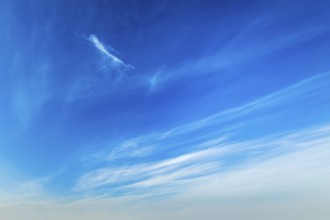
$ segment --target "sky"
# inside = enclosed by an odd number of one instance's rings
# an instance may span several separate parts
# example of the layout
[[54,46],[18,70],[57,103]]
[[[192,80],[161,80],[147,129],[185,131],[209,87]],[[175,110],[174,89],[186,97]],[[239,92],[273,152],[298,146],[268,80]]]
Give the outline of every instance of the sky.
[[173,219],[193,220],[202,219],[276,219],[327,220],[330,214],[330,2],[325,0],[236,1],[188,0],[169,1],[163,0],[1,0],[0,5],[0,127],[0,218],[10,220],[32,219],[36,220],[53,219],[73,220],[106,219],[130,220]]

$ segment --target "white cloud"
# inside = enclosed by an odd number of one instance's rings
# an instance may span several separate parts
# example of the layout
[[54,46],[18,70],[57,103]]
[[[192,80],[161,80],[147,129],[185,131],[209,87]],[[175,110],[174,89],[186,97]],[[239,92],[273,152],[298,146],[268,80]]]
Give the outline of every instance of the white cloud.
[[123,61],[108,51],[103,43],[99,41],[99,40],[96,35],[92,34],[91,34],[88,39],[101,53],[110,59],[111,63],[112,65],[113,63],[113,68],[117,68],[121,67],[128,68],[134,68],[133,66],[125,64]]
[[194,167],[194,164],[198,164],[202,161],[206,159],[206,163],[208,159],[209,159],[219,155],[219,154],[224,153],[222,149],[211,148],[209,149],[203,150],[196,152],[186,154],[158,162],[145,163],[135,164],[131,166],[117,167],[104,168],[89,172],[84,175],[79,179],[75,189],[79,191],[91,189],[115,183],[120,183],[124,185],[130,182],[137,182],[143,179],[148,179],[153,178],[156,174],[157,176],[166,175],[173,175],[177,169],[184,167],[192,172],[192,168]]
[[285,108],[287,105],[291,105],[294,103],[301,102],[305,104],[308,103],[310,104],[318,100],[322,99],[322,94],[327,94],[330,90],[329,83],[330,85],[330,73],[326,72],[306,79],[270,94],[257,99],[240,106],[222,111],[206,117],[202,119],[194,121],[190,123],[179,126],[175,128],[170,131],[164,132],[163,135],[169,136],[180,135],[202,128],[218,123],[229,121],[239,117],[244,116],[250,113],[254,113],[258,111],[264,111],[273,107],[279,108],[281,107]]
[[320,142],[318,146],[310,146],[306,149],[300,150],[271,158],[265,161],[255,161],[240,167],[207,177],[202,179],[196,184],[190,188],[184,193],[178,196],[179,198],[190,199],[213,199],[219,201],[225,201],[229,199],[246,200],[271,199],[278,199],[305,196],[311,196],[318,194],[330,195],[330,191],[328,187],[330,183],[330,163],[328,159],[330,155],[329,144],[330,139],[328,138]]
[[101,157],[105,159],[106,160],[112,160],[126,158],[136,158],[143,157],[149,154],[153,151],[153,147],[151,146],[141,146],[140,141],[139,139],[130,139],[125,141],[117,147],[114,147],[109,154],[107,153],[103,153]]
[[[219,190],[223,194],[234,192],[241,193],[245,188],[248,192],[257,193],[251,189],[258,191],[271,184],[277,184],[280,180],[284,183],[293,182],[290,178],[295,176],[291,174],[293,167],[297,172],[297,178],[304,177],[306,179],[314,175],[314,179],[322,174],[319,172],[324,172],[323,165],[329,166],[325,155],[329,153],[327,149],[330,141],[330,127],[321,127],[304,131],[258,139],[251,141],[245,141],[219,145],[218,141],[212,141],[206,142],[210,148],[189,153],[157,162],[147,163],[137,163],[130,166],[109,167],[88,172],[79,179],[75,189],[79,191],[86,191],[102,187],[110,187],[117,185],[113,190],[121,189],[130,194],[138,193],[147,190],[147,187],[155,187],[159,189],[152,191],[155,195],[164,191],[169,193],[180,192],[196,186],[209,184],[217,180],[215,188],[220,187],[228,189],[224,191]],[[304,160],[309,162],[305,170],[309,169],[310,175],[304,176],[297,165],[301,164]],[[235,165],[231,164],[235,157],[241,157],[240,162]],[[245,181],[251,181],[252,178],[258,183],[245,185]],[[214,146],[209,146],[214,142]],[[318,171],[314,170],[319,167]],[[244,160],[241,158],[249,158]]]
[[[155,92],[155,87],[181,78],[187,78],[203,74],[211,74],[215,72],[219,73],[223,69],[261,57],[279,50],[305,42],[315,38],[321,35],[325,32],[329,30],[329,27],[323,25],[315,26],[305,30],[301,30],[293,29],[281,35],[276,35],[266,36],[257,34],[263,32],[262,18],[255,19],[235,37],[234,37],[222,47],[222,50],[216,52],[214,55],[178,64],[177,66],[168,68],[162,67],[154,73],[148,76],[145,81],[149,88],[149,92]],[[259,36],[257,41],[250,41],[246,39],[251,37],[251,33],[256,38],[255,36]]]
[[[157,218],[161,220],[177,218],[191,220],[205,218],[217,220],[221,217],[234,220],[245,219],[268,219],[273,220],[280,219],[327,220],[329,215],[330,191],[328,187],[330,183],[330,146],[330,126],[322,126],[295,132],[285,135],[261,139],[253,142],[240,142],[235,145],[237,149],[250,150],[256,148],[260,148],[262,144],[269,146],[273,144],[279,145],[274,154],[270,154],[268,158],[252,160],[240,166],[224,170],[221,163],[222,159],[231,153],[228,149],[214,156],[216,163],[211,159],[217,148],[184,155],[156,163],[138,165],[131,167],[113,169],[106,173],[106,169],[94,173],[90,178],[100,182],[111,177],[123,175],[123,178],[135,178],[146,173],[153,174],[133,184],[127,185],[125,189],[135,189],[137,193],[128,193],[119,197],[99,196],[91,197],[73,202],[56,202],[45,199],[33,202],[11,201],[0,204],[0,218],[14,220],[24,220],[27,216],[36,220],[50,219],[79,220],[99,219],[104,220],[109,218],[127,220],[140,219],[149,220]],[[288,152],[277,153],[280,148],[291,148]],[[155,195],[172,195],[161,199],[155,199]],[[258,142],[259,146],[248,146]]]
[[[286,131],[282,129],[280,134],[273,133],[269,136],[249,140],[241,141],[231,137],[229,131],[238,126],[232,123],[226,124],[226,128],[221,127],[221,123],[261,111],[268,112],[273,108],[280,109],[298,102],[310,105],[316,105],[322,98],[322,94],[329,92],[330,73],[325,73],[304,80],[300,82],[241,106],[223,111],[196,121],[176,127],[168,131],[154,133],[125,141],[117,147],[110,150],[110,154],[104,153],[96,159],[106,163],[116,159],[122,159],[124,163],[116,163],[112,166],[103,166],[102,168],[88,171],[79,179],[75,187],[77,191],[87,191],[100,188],[116,186],[115,190],[121,187],[127,187],[122,191],[133,192],[143,190],[144,186],[149,184],[158,187],[164,187],[169,182],[181,183],[185,181],[197,182],[196,178],[185,178],[186,173],[191,172],[192,176],[197,172],[196,164],[201,167],[211,165],[218,169],[231,169],[239,165],[244,165],[248,162],[259,162],[273,159],[279,156],[287,154],[320,144],[329,133],[329,129],[325,127],[320,129],[308,130],[302,133],[290,130]],[[159,158],[156,162],[153,156],[166,149],[171,149],[171,155]],[[214,174],[219,175],[211,169],[211,173],[207,172],[197,178],[201,179],[208,175]],[[134,162],[125,163],[128,158],[135,158]],[[167,191],[177,191],[181,188],[170,186],[174,188]],[[240,158],[239,162],[230,162],[236,157]],[[213,128],[208,132],[201,130],[209,127]],[[265,115],[272,118],[276,112],[271,115]],[[146,163],[145,159],[152,162]],[[240,120],[242,124],[245,120]],[[197,133],[199,135],[191,135]]]
[[[120,146],[110,150],[110,153],[105,153],[104,159],[118,158],[121,154],[122,158],[135,156],[139,156],[143,157],[156,152],[159,149],[179,148],[188,145],[192,148],[205,148],[217,142],[220,144],[228,141],[232,141],[230,137],[232,132],[240,129],[262,116],[262,117],[271,118],[282,111],[278,110],[274,111],[273,109],[285,109],[289,106],[294,106],[298,110],[302,105],[315,106],[324,99],[322,95],[330,92],[330,73],[326,72],[306,79],[265,96],[259,98],[237,107],[227,109],[189,123],[179,125],[169,130],[151,133],[132,139],[128,140],[120,145]],[[250,114],[256,114],[252,117],[247,116]],[[249,117],[247,121],[242,117]],[[264,112],[261,114],[255,115],[259,112]],[[204,129],[209,129],[206,133]],[[328,108],[329,106],[322,104]]]

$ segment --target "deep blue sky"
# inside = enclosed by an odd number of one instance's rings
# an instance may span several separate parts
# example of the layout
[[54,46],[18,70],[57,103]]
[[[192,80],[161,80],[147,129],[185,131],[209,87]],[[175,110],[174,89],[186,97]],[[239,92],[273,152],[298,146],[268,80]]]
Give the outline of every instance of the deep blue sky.
[[[26,195],[28,199],[37,197],[78,199],[99,197],[112,198],[145,194],[149,199],[176,195],[208,178],[216,180],[219,175],[233,175],[243,169],[262,165],[307,149],[322,154],[329,136],[330,104],[330,1],[149,1],[71,0],[35,1],[3,0],[0,4],[0,26],[2,31],[0,42],[0,188],[11,196]],[[283,176],[277,182],[287,182]],[[318,164],[312,170],[326,165]],[[319,161],[317,155],[312,161]]]

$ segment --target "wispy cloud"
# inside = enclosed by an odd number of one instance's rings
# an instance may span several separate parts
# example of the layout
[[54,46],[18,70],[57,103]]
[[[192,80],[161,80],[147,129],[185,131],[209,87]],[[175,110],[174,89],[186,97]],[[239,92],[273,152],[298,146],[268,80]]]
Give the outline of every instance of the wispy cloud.
[[111,53],[107,49],[105,45],[98,39],[96,35],[92,34],[88,37],[88,39],[103,55],[108,58],[112,65],[110,65],[114,68],[118,69],[119,68],[128,69],[135,68],[131,65],[125,64],[123,61]]
[[[185,124],[181,124],[168,130],[155,132],[127,140],[119,144],[115,144],[119,147],[114,147],[110,144],[110,148],[105,148],[103,152],[99,154],[98,160],[107,160],[117,158],[121,158],[142,157],[168,149],[175,152],[180,149],[186,149],[186,145],[193,149],[200,149],[209,147],[216,144],[221,145],[228,142],[232,142],[235,135],[239,135],[240,130],[251,129],[254,123],[258,123],[258,120],[270,121],[282,114],[290,106],[298,111],[302,105],[307,106],[312,110],[316,106],[321,104],[326,108],[330,108],[330,104],[324,103],[324,98],[322,94],[326,94],[330,92],[330,73],[326,72],[306,79],[262,97],[239,106],[221,111]],[[287,132],[282,129],[281,132]]]
[[90,189],[115,183],[120,183],[124,185],[130,184],[137,181],[142,180],[150,179],[154,174],[160,175],[164,175],[164,174],[172,176],[173,174],[178,175],[178,173],[175,174],[176,170],[181,167],[185,167],[186,172],[179,172],[183,175],[186,174],[192,175],[198,171],[193,167],[200,161],[204,159],[210,158],[221,153],[222,149],[208,149],[183,155],[173,158],[162,161],[147,163],[135,164],[131,166],[105,168],[89,172],[81,177],[76,186],[75,189],[79,191],[83,190]]
[[[196,193],[194,196],[201,198],[204,197],[211,197],[220,199],[235,198],[248,198],[252,196],[255,198],[261,198],[265,196],[288,196],[305,194],[313,194],[321,188],[327,191],[323,192],[329,195],[330,191],[326,189],[330,182],[329,173],[330,175],[330,163],[327,159],[330,155],[329,144],[330,138],[330,127],[315,128],[279,138],[276,142],[276,145],[286,148],[288,152],[272,155],[264,160],[253,159],[247,163],[206,178],[192,189],[190,196]],[[197,186],[205,182],[212,183],[202,189]],[[216,190],[220,188],[224,190]]]
[[[208,192],[211,196],[215,188],[219,188],[216,192],[225,195],[233,196],[240,193],[251,193],[255,195],[278,185],[283,192],[292,191],[298,183],[312,177],[316,180],[309,184],[303,184],[302,189],[309,187],[316,187],[326,173],[330,165],[326,159],[329,153],[328,146],[330,134],[330,127],[313,128],[276,137],[263,138],[251,141],[231,143],[220,147],[216,146],[203,150],[182,155],[162,161],[149,163],[140,163],[129,166],[104,168],[89,172],[80,178],[75,188],[79,191],[91,190],[100,187],[107,187],[114,192],[123,190],[132,195],[147,191],[146,195],[153,196],[163,193],[181,193],[186,190],[197,190],[193,193]],[[246,184],[245,181],[253,181],[259,184]],[[235,162],[236,157],[240,158],[239,163]]]
[[[148,75],[145,81],[149,88],[149,92],[154,92],[164,84],[172,82],[177,79],[195,77],[193,76],[212,74],[216,73],[218,74],[225,69],[233,66],[251,61],[280,50],[306,42],[320,36],[329,30],[329,26],[321,25],[302,30],[298,28],[292,28],[292,30],[282,34],[269,36],[261,34],[263,29],[270,24],[262,22],[263,17],[261,17],[251,21],[251,24],[245,27],[234,37],[228,42],[224,46],[221,50],[217,51],[212,55],[176,64],[176,66],[168,67],[163,66],[153,73]],[[245,40],[251,38],[251,35],[255,35],[259,36],[257,41],[253,41]]]
[[92,42],[97,49],[110,58],[111,58],[113,62],[121,65],[127,65],[124,62],[109,52],[105,47],[99,40],[95,35],[90,35],[88,39]]
[[[117,147],[110,150],[110,153],[105,153],[96,159],[103,162],[110,162],[115,159],[121,159],[112,165],[90,170],[80,177],[75,187],[76,190],[81,192],[106,188],[110,189],[114,192],[134,193],[144,191],[146,186],[158,188],[154,193],[165,192],[179,192],[184,184],[189,185],[200,181],[210,175],[219,175],[222,171],[226,171],[248,164],[257,164],[309,148],[316,147],[321,144],[323,146],[330,132],[327,127],[308,130],[300,133],[295,129],[281,130],[277,133],[271,132],[258,138],[240,139],[240,131],[250,130],[262,117],[262,122],[276,118],[278,113],[271,109],[285,109],[288,105],[300,109],[301,103],[311,107],[324,102],[322,94],[329,92],[330,74],[325,73],[307,79],[263,97],[238,107],[222,111],[199,120],[184,124],[167,131],[149,134],[125,141]],[[150,147],[148,153],[144,152],[144,147]],[[237,120],[242,123],[237,130]],[[235,133],[229,128],[235,127]],[[254,119],[251,119],[250,114],[254,115]],[[323,105],[326,109],[330,105]],[[166,155],[162,156],[165,152],[170,152]],[[143,151],[139,155],[139,149]],[[155,160],[154,154],[158,155]]]
[[228,109],[211,115],[199,120],[194,121],[190,123],[174,128],[170,131],[163,133],[167,136],[180,135],[180,134],[200,129],[209,126],[213,124],[222,123],[253,113],[259,112],[265,112],[270,109],[276,107],[276,108],[283,107],[284,110],[287,105],[293,105],[298,102],[303,100],[305,104],[312,105],[313,102],[323,101],[322,94],[329,92],[330,77],[330,73],[326,72],[306,79],[289,86],[265,96],[259,98],[253,101],[247,103],[240,106]]
[[131,157],[132,158],[139,157],[143,157],[147,155],[152,152],[153,148],[152,146],[141,146],[140,141],[137,139],[130,139],[126,141],[125,141],[117,147],[114,147],[109,154],[103,155],[105,160],[114,160],[120,158],[127,158]]

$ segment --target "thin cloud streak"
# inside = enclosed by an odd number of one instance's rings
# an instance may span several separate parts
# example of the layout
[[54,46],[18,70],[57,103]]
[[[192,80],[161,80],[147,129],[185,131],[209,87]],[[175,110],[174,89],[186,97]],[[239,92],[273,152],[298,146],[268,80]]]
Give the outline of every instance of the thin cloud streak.
[[112,54],[108,51],[103,43],[99,41],[99,40],[96,35],[92,34],[88,37],[88,40],[103,54],[110,59],[112,63],[118,66],[122,66],[126,68],[134,68],[133,66],[126,64],[120,59],[114,55]]
[[90,35],[88,39],[94,44],[94,46],[104,54],[109,57],[113,60],[113,62],[123,65],[127,65],[124,62],[109,52],[105,47],[99,40],[96,36],[92,34],[93,35]]
[[329,90],[330,78],[330,73],[326,72],[306,79],[275,92],[235,108],[231,108],[209,116],[202,119],[180,126],[169,131],[164,133],[166,137],[166,134],[170,135],[177,135],[202,128],[206,126],[220,122],[228,121],[257,111],[265,110],[272,107],[282,105],[284,106],[286,103],[293,102],[299,100],[307,100],[311,102],[315,101],[315,99],[311,99],[312,96],[318,98],[322,94],[327,93],[330,89]]
[[[285,137],[281,142],[289,141],[290,143],[285,145],[287,148],[291,147],[295,149],[287,153],[273,156],[265,160],[254,160],[241,166],[214,175],[203,179],[200,183],[189,189],[186,195],[196,198],[215,198],[219,199],[248,197],[252,196],[261,198],[266,195],[272,196],[291,195],[317,192],[320,189],[324,189],[325,195],[330,193],[327,187],[330,183],[330,164],[328,158],[330,155],[329,144],[330,138],[329,139],[330,130],[328,126],[324,130],[318,129],[315,131],[297,133],[295,138]],[[203,188],[199,187],[202,183],[210,183],[208,186]],[[315,137],[314,134],[320,134],[324,137]],[[307,137],[312,139],[306,142],[304,139]],[[226,190],[219,190],[220,188]]]
[[[268,170],[269,172],[281,170],[286,172],[291,172],[290,166],[304,161],[304,158],[312,164],[315,155],[315,160],[321,160],[315,164],[315,167],[329,166],[323,159],[324,148],[328,147],[330,132],[329,126],[324,127],[312,128],[304,131],[289,133],[290,134],[275,137],[263,138],[245,142],[240,142],[219,146],[216,145],[207,149],[183,155],[155,163],[142,163],[134,164],[130,166],[106,168],[92,171],[82,176],[78,181],[75,190],[80,191],[86,191],[100,187],[108,187],[113,190],[123,190],[133,195],[143,192],[149,187],[155,187],[158,189],[154,191],[147,190],[154,196],[164,192],[171,193],[178,193],[193,187],[199,184],[206,185],[205,181],[210,182],[219,181],[217,184],[221,185],[233,181],[230,185],[235,185],[234,191],[241,192],[240,185],[231,179],[246,175],[248,177],[253,176],[251,172],[255,173],[260,179],[260,183],[263,183],[262,179],[266,174],[267,178],[273,174],[269,173],[265,174],[266,170],[260,168],[264,166],[276,167]],[[279,176],[274,176],[285,182],[287,173],[284,173]],[[235,160],[230,158],[241,157],[241,162],[235,165]],[[310,169],[311,175],[317,177],[318,172],[314,173]],[[281,164],[282,159],[285,163]],[[289,169],[282,168],[283,166]]]
[[130,166],[105,168],[89,172],[85,174],[79,179],[77,184],[75,188],[76,191],[79,191],[96,188],[101,186],[105,186],[108,184],[119,182],[123,184],[127,183],[134,182],[144,179],[148,179],[154,175],[159,175],[173,173],[178,169],[182,167],[193,167],[193,165],[205,159],[209,159],[219,155],[219,154],[223,153],[223,149],[211,149],[203,150],[196,152],[190,153],[173,158],[168,159],[163,161],[151,163],[145,163],[137,164]]
[[[299,102],[313,106],[324,101],[322,94],[326,94],[330,92],[330,73],[326,72],[303,80],[267,95],[254,100],[240,106],[224,110],[201,119],[185,124],[178,126],[166,131],[153,133],[127,140],[117,147],[110,150],[110,153],[106,151],[98,155],[97,160],[112,160],[119,157],[123,158],[144,157],[156,152],[156,149],[179,149],[187,145],[199,149],[209,147],[212,142],[219,145],[231,141],[230,136],[236,130],[247,127],[251,123],[260,117],[273,118],[277,113],[268,114],[267,111],[274,108],[279,109],[284,109],[288,106],[293,106]],[[255,116],[247,121],[243,118],[251,114],[259,113],[264,111],[265,115],[259,114]],[[328,104],[324,107],[330,107]],[[197,136],[193,135],[198,132]],[[206,133],[204,129],[208,129]],[[187,135],[191,136],[187,139]],[[297,108],[301,105],[300,103]]]
[[[148,75],[145,81],[149,88],[148,89],[149,93],[156,92],[158,87],[165,86],[162,84],[170,83],[175,80],[182,78],[187,78],[196,76],[202,74],[204,75],[218,73],[220,71],[233,66],[244,63],[286,48],[300,44],[313,39],[330,30],[329,26],[320,25],[304,30],[294,30],[282,35],[264,37],[266,36],[261,35],[257,43],[252,43],[246,44],[243,39],[248,37],[252,34],[254,34],[262,31],[264,24],[260,23],[261,18],[252,21],[250,26],[249,25],[235,37],[228,42],[223,49],[217,52],[212,56],[202,58],[178,64],[176,67],[167,67],[169,68],[162,67],[155,73]],[[238,47],[235,45],[241,45]]]
[[[81,193],[91,191],[98,193],[99,189],[102,195],[102,189],[108,189],[114,192],[120,191],[130,195],[135,195],[146,191],[146,186],[156,188],[153,191],[149,190],[148,196],[176,193],[187,187],[192,186],[197,182],[202,182],[206,177],[215,178],[223,170],[230,170],[236,167],[251,163],[259,163],[306,148],[324,144],[324,139],[330,134],[328,128],[315,129],[314,131],[298,132],[294,130],[275,133],[256,139],[242,141],[233,137],[230,130],[223,129],[220,125],[224,123],[226,127],[235,125],[235,120],[252,113],[269,111],[273,108],[284,108],[288,105],[293,105],[298,101],[309,105],[317,105],[323,99],[321,94],[325,94],[329,91],[330,73],[324,73],[304,80],[256,100],[232,109],[225,110],[197,121],[176,127],[168,131],[151,134],[128,140],[111,151],[110,155],[105,153],[95,160],[110,162],[114,159],[123,159],[141,157],[129,165],[119,162],[114,166],[104,166],[95,170],[89,170],[77,180],[74,190]],[[171,149],[172,154],[157,161],[146,163],[142,161],[157,153],[161,154],[166,149]],[[147,154],[136,154],[141,147],[142,151],[146,146],[151,147]],[[241,127],[249,126],[243,119]],[[271,118],[277,116],[273,113],[266,116]],[[240,164],[231,158],[240,158]],[[212,131],[203,136],[205,129]],[[199,135],[195,138],[186,138],[193,137],[196,131]],[[203,167],[209,167],[208,173]],[[199,165],[203,172],[199,172]],[[258,121],[258,116],[254,119]]]

